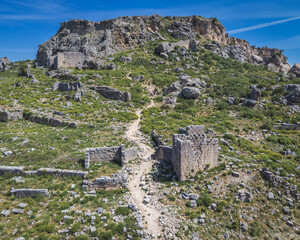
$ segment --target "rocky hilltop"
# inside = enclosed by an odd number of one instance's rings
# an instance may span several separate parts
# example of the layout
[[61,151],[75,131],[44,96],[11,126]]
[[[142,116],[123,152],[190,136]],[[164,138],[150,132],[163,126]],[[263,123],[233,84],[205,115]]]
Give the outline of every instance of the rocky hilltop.
[[40,46],[37,55],[37,65],[53,68],[66,68],[70,67],[83,68],[95,68],[99,63],[99,58],[106,57],[116,53],[132,49],[148,41],[183,40],[193,39],[200,40],[201,45],[223,57],[227,58],[231,57],[242,62],[250,62],[256,64],[268,66],[273,71],[282,71],[286,73],[290,71],[291,67],[287,62],[287,58],[283,54],[283,50],[265,48],[258,48],[251,46],[247,41],[228,36],[223,25],[216,18],[206,19],[199,16],[177,17],[162,17],[158,15],[150,16],[137,16],[131,17],[127,16],[98,22],[94,22],[86,20],[73,20],[62,23],[56,35],[52,37]]

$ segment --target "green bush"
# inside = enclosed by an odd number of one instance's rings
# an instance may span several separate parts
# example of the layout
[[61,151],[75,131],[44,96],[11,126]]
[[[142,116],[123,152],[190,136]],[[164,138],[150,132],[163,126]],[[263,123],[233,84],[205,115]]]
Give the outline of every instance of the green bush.
[[127,207],[118,207],[115,211],[115,213],[121,215],[126,216],[130,214],[130,209]]
[[202,205],[206,206],[207,207],[213,203],[213,201],[208,193],[205,193],[203,194],[198,198],[197,203],[199,206]]

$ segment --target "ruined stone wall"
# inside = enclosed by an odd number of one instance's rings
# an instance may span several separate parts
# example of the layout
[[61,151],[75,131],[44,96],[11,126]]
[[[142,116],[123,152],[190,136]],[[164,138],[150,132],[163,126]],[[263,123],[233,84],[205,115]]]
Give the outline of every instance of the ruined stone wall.
[[124,166],[128,161],[133,160],[138,156],[137,150],[132,148],[133,149],[125,149],[123,145],[122,147],[121,152],[121,165]]
[[71,128],[75,128],[77,125],[77,123],[73,122],[66,122],[62,120],[58,119],[56,119],[46,116],[41,116],[30,114],[24,114],[24,119],[28,120],[29,121],[41,124],[44,124],[49,125],[55,127],[65,127],[67,126]]
[[131,94],[128,92],[124,92],[117,89],[105,86],[96,86],[98,87],[93,87],[90,89],[97,91],[98,93],[106,98],[114,100],[119,100],[125,102],[126,102],[130,101],[131,97]]
[[89,188],[94,189],[109,189],[122,188],[126,188],[128,185],[128,178],[127,174],[120,171],[110,176],[101,176],[98,178],[97,178],[92,182],[85,181],[84,180],[83,185],[87,185]]
[[23,110],[18,109],[16,110],[8,110],[0,111],[0,121],[6,122],[10,120],[17,120],[23,118]]
[[56,57],[54,61],[54,68],[75,68],[81,65],[82,65],[83,62],[85,58],[84,54],[80,52],[58,52]]
[[49,196],[48,189],[12,189],[10,193],[13,194],[18,197],[28,197],[40,195]]
[[87,171],[83,171],[69,170],[58,169],[50,168],[41,168],[35,172],[39,175],[52,175],[58,177],[80,177],[84,178],[88,173]]
[[10,174],[19,175],[23,172],[24,168],[23,166],[0,166],[0,175],[6,174]]
[[105,162],[114,161],[122,165],[123,167],[126,163],[126,162],[131,160],[137,157],[137,150],[135,149],[128,149],[126,150],[123,145],[120,146],[108,147],[90,148],[86,149],[85,156],[85,168],[89,168],[91,162]]
[[172,146],[167,146],[161,145],[157,147],[155,153],[155,159],[159,160],[163,160],[170,161],[172,160]]
[[77,81],[78,82],[69,82],[65,83],[59,82],[55,82],[52,88],[53,91],[78,91],[83,85],[82,83]]

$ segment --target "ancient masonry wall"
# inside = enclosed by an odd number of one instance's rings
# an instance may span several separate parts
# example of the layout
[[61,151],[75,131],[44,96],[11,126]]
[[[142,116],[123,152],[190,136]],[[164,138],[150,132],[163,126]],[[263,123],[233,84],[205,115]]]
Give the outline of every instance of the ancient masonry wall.
[[161,145],[156,148],[156,149],[154,158],[160,160],[167,160],[171,161],[172,157],[172,146],[165,146]]
[[173,142],[172,147],[168,146],[159,146],[156,150],[155,155],[156,159],[161,160],[167,160],[171,161],[175,172],[180,180],[185,180],[194,175],[200,170],[202,170],[208,166],[211,167],[218,165],[218,142],[213,131],[204,132],[204,126],[188,126],[185,128],[179,130],[181,134],[177,134],[173,135]]
[[12,189],[10,193],[16,195],[18,197],[29,197],[39,195],[49,196],[48,189]]
[[87,148],[85,152],[85,168],[89,168],[91,162],[107,162],[114,161],[120,164],[123,166],[127,163],[125,162],[135,159],[137,156],[137,150],[135,149],[127,149],[127,151],[123,145],[120,146],[108,147],[91,148]]
[[106,98],[114,100],[119,100],[125,102],[127,102],[131,100],[131,94],[128,92],[124,92],[117,89],[105,86],[99,86],[95,87],[91,87],[91,89],[96,91],[101,95]]
[[54,60],[54,68],[73,68],[77,67],[82,64],[85,58],[85,56],[80,52],[58,52],[56,57]]

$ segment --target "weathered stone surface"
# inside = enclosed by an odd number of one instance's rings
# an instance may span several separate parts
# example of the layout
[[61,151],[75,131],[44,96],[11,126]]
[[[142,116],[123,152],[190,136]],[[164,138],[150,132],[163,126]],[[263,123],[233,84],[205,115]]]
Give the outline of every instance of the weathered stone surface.
[[199,171],[197,170],[202,170],[206,167],[210,166],[211,167],[218,165],[218,140],[214,137],[215,133],[211,130],[205,132],[204,126],[198,125],[194,126],[188,126],[185,128],[180,129],[180,134],[173,135],[173,141],[172,148],[168,146],[159,146],[156,150],[154,156],[159,160],[168,160],[172,162],[175,171],[180,181],[181,180],[185,180],[194,175]]
[[300,131],[300,123],[295,124],[285,123],[280,124],[282,125],[277,125],[273,126],[274,129],[278,129],[291,130],[296,130]]
[[41,124],[44,124],[49,125],[55,127],[66,127],[75,128],[77,125],[77,123],[71,122],[67,122],[60,119],[55,119],[51,117],[47,116],[40,116],[30,113],[24,113],[23,115],[24,119],[28,120],[29,121]]
[[166,42],[162,42],[164,43],[161,43],[156,47],[155,52],[159,54],[163,53],[167,53],[171,51],[171,48],[170,43]]
[[23,188],[25,189],[13,189],[9,192],[12,194],[16,195],[18,197],[29,197],[39,195],[49,196],[48,189],[27,189]]
[[64,83],[60,82],[55,82],[52,88],[53,91],[77,91],[84,86],[83,85],[81,82],[68,82]]
[[0,72],[3,72],[9,70],[10,68],[11,61],[7,59],[9,58],[5,57],[2,57],[0,60]]
[[245,99],[244,101],[244,105],[251,108],[255,107],[255,106],[257,103],[257,101],[249,99]]
[[96,180],[88,184],[90,188],[105,189],[110,188],[108,189],[119,188],[126,188],[128,184],[128,178],[127,174],[120,171],[115,174],[111,176],[99,176],[101,177],[94,179]]
[[73,68],[73,67],[82,65],[85,58],[85,56],[83,53],[79,52],[57,52],[56,58],[54,58],[54,68]]
[[257,100],[255,101],[259,100],[260,96],[261,98],[261,91],[255,86],[251,86],[252,90],[250,94],[250,99],[253,100]]
[[122,144],[121,146],[109,147],[90,148],[86,149],[85,154],[85,168],[89,168],[91,162],[105,162],[114,161],[122,165],[123,166],[127,163],[125,162],[135,159],[137,156],[137,150],[135,149],[126,149]]
[[0,121],[6,122],[12,120],[17,120],[23,118],[23,110],[19,109],[14,109],[16,110],[11,109],[9,110],[0,111]]
[[0,175],[7,174],[5,173],[11,174],[18,175],[22,173],[24,169],[24,167],[22,166],[0,166]]
[[6,217],[10,214],[10,211],[8,210],[2,210],[1,212],[1,216],[2,215]]
[[114,100],[119,100],[125,102],[127,102],[131,100],[131,94],[128,92],[124,92],[117,89],[105,86],[99,86],[95,87],[91,87],[91,89],[97,91],[98,93],[106,98]]
[[192,87],[184,87],[181,92],[181,96],[184,98],[189,99],[197,99],[200,95],[200,90],[198,88]]
[[291,69],[290,69],[289,73],[291,73],[295,75],[296,77],[300,78],[300,63],[295,63]]
[[286,91],[290,93],[286,96],[285,97],[287,101],[288,105],[300,105],[300,85],[298,84],[289,84],[284,86],[285,90]]
[[269,168],[265,167],[260,172],[261,176],[266,180],[270,182],[274,187],[282,187],[288,190],[290,194],[294,196],[298,199],[300,199],[300,195],[298,192],[297,187],[296,185],[292,185],[283,177],[277,175],[271,172]]
[[[216,19],[206,19],[198,16],[176,17],[167,21],[163,17],[156,15],[151,16],[136,16],[132,17],[126,16],[99,22],[95,22],[84,20],[73,20],[62,23],[56,35],[41,45],[40,46],[37,55],[37,65],[53,68],[87,68],[96,69],[103,68],[103,63],[100,58],[131,49],[141,45],[147,41],[161,40],[160,31],[168,31],[174,38],[181,39],[184,43],[184,48],[189,48],[193,51],[197,51],[197,47],[194,40],[198,35],[213,41],[213,44],[207,44],[206,48],[225,58],[232,57],[238,61],[273,66],[276,71],[279,69],[285,72],[289,71],[291,67],[287,62],[287,58],[283,54],[282,50],[266,48],[258,48],[251,46],[247,41],[239,39],[226,35],[224,26]],[[172,43],[163,43],[157,48],[156,52],[164,58],[168,58],[168,53],[172,48]],[[298,74],[299,66],[295,65],[292,72]],[[109,69],[109,66],[104,67]]]
[[88,173],[87,171],[83,171],[69,170],[60,169],[48,168],[41,168],[37,170],[37,174],[40,175],[53,175],[59,177],[80,177],[84,178]]
[[155,151],[154,158],[160,160],[171,160],[172,158],[172,146],[165,146],[161,145],[159,146],[155,149]]
[[15,208],[11,210],[13,211],[12,212],[16,214],[23,214],[24,212],[24,210],[23,209],[19,209]]

